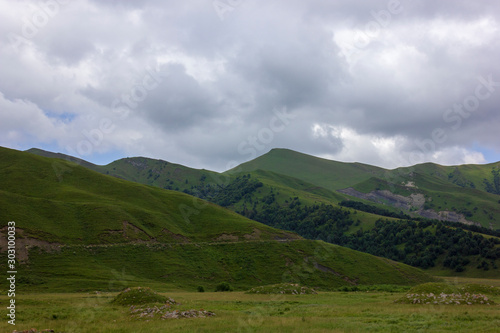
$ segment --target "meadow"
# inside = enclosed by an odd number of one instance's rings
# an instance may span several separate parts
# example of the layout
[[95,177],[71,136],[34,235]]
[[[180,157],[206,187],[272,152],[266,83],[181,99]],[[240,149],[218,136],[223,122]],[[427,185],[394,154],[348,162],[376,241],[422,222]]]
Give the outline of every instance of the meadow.
[[[379,288],[386,291],[365,290],[353,292],[322,292],[310,295],[259,295],[240,292],[196,292],[172,291],[160,294],[173,298],[178,304],[172,306],[172,310],[204,309],[215,313],[214,317],[173,319],[139,318],[131,314],[128,306],[115,305],[111,302],[117,293],[59,293],[21,294],[17,295],[17,319],[15,328],[4,321],[0,323],[0,332],[12,332],[16,329],[20,331],[35,328],[39,330],[51,329],[57,332],[211,332],[392,332],[500,332],[500,318],[499,305],[492,306],[478,305],[473,306],[461,305],[426,305],[398,304],[393,302],[405,294],[399,285],[391,291],[391,287]],[[478,282],[473,279],[459,280],[454,278],[448,283],[457,284],[464,282]],[[499,286],[499,280],[481,280],[485,284]],[[500,296],[491,296],[495,302],[500,303]],[[1,300],[4,305],[5,296],[1,296]]]

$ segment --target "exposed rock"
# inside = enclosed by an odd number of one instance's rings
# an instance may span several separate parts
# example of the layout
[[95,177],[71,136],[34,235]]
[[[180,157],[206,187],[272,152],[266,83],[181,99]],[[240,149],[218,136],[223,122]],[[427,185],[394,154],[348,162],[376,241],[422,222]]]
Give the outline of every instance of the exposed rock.
[[424,209],[424,207],[426,200],[424,195],[420,193],[414,193],[407,197],[393,193],[387,190],[377,190],[366,193],[360,192],[352,188],[345,188],[347,189],[338,190],[338,192],[377,203],[387,204],[387,205],[401,209],[408,212],[413,211],[413,213],[422,217],[444,221],[457,222],[472,225],[480,226],[479,223],[467,220],[463,214],[450,211],[436,211],[429,209]]
[[163,320],[166,319],[197,318],[203,318],[215,316],[215,313],[201,309],[202,310],[190,310],[186,311],[176,310],[170,311],[171,305],[167,304],[160,307],[155,306],[146,308],[135,308],[133,305],[130,309],[132,315],[136,318],[158,318]]
[[[56,252],[60,251],[61,244],[56,243],[52,243],[34,238],[26,237],[24,230],[20,228],[16,228],[16,258],[20,263],[24,263],[28,262],[29,258],[29,250],[32,248],[37,247],[46,252]],[[0,229],[0,253],[7,251],[8,247],[7,236],[6,238],[7,230],[7,226],[3,227],[5,228]]]

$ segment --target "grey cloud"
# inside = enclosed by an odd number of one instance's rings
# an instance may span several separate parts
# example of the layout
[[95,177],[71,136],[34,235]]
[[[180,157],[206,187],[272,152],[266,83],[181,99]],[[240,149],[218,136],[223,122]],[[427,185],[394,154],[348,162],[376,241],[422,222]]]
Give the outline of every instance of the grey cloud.
[[[130,110],[130,115],[116,120],[117,130],[113,137],[113,147],[125,151],[130,155],[144,155],[199,167],[224,169],[229,160],[242,162],[254,155],[239,146],[267,129],[276,109],[284,107],[296,117],[282,131],[274,132],[272,139],[257,143],[256,154],[261,154],[274,147],[282,147],[334,158],[363,158],[365,163],[388,164],[386,156],[373,145],[375,139],[394,141],[393,153],[404,155],[418,148],[417,142],[430,139],[434,130],[443,128],[448,138],[434,146],[449,161],[462,161],[466,153],[480,147],[497,148],[500,96],[500,85],[467,117],[451,114],[446,111],[475,93],[479,76],[491,76],[495,82],[500,80],[499,4],[494,1],[418,1],[400,0],[402,10],[392,15],[366,45],[358,48],[355,62],[345,56],[343,46],[335,41],[344,33],[350,33],[347,42],[356,45],[354,28],[364,29],[388,8],[389,0],[313,1],[228,2],[234,5],[221,20],[211,1],[82,1],[70,3],[31,40],[32,45],[13,51],[4,38],[0,44],[0,76],[0,92],[9,100],[23,99],[42,110],[75,113],[83,120],[86,115],[94,117],[113,117],[113,105],[117,99]],[[161,65],[161,82],[132,104],[128,105],[121,99],[140,87],[149,70]],[[62,147],[69,138],[67,133],[83,131],[86,122],[74,122],[61,129],[56,139]],[[314,125],[344,129],[353,137],[336,135],[314,136]],[[23,16],[15,20],[10,17],[0,23],[1,34],[20,30]],[[2,8],[14,5],[3,0]]]
[[140,104],[141,111],[156,124],[168,131],[181,131],[193,126],[194,124],[201,125],[207,120],[218,116],[217,103],[207,89],[201,85],[192,77],[186,73],[184,66],[180,65],[171,65],[162,72],[162,79],[157,88],[152,89],[147,95],[143,103]]

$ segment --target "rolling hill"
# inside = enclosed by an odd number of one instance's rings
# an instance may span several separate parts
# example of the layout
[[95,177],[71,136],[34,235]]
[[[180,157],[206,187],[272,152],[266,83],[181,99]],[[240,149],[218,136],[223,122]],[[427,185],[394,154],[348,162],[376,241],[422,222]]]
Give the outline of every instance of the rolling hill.
[[[149,285],[167,289],[194,289],[196,285],[214,286],[222,281],[227,281],[240,290],[254,286],[291,281],[325,289],[358,284],[411,284],[432,280],[428,275],[410,266],[319,241],[306,240],[293,233],[282,231],[248,219],[226,209],[183,193],[135,183],[101,174],[74,163],[4,148],[0,148],[0,220],[3,226],[9,221],[16,221],[19,288],[34,291],[115,290],[134,285]],[[6,262],[6,228],[2,227],[0,260]]]
[[[95,167],[99,172],[149,185],[173,189],[198,197],[229,209],[241,215],[273,227],[296,232],[305,238],[322,240],[429,269],[445,274],[487,275],[493,277],[499,275],[495,260],[499,258],[495,243],[481,241],[498,234],[491,230],[498,229],[500,212],[499,195],[487,191],[495,188],[495,164],[481,166],[469,165],[449,167],[428,163],[406,168],[387,170],[356,163],[345,163],[330,161],[283,149],[273,149],[268,153],[223,174],[189,168],[163,161],[142,158],[130,158],[119,160],[108,165]],[[439,224],[402,223],[399,219],[418,221],[423,218],[461,224],[446,224],[456,235],[450,234]],[[426,235],[426,242],[421,242],[418,237],[393,237],[397,233]],[[462,232],[464,228],[470,231],[486,233],[478,238],[472,237],[471,233]],[[459,241],[474,248],[471,252],[455,245]],[[392,222],[396,222],[406,227],[393,232]],[[483,187],[474,185],[483,177]],[[443,241],[437,249],[430,244]],[[381,242],[380,237],[390,241]]]

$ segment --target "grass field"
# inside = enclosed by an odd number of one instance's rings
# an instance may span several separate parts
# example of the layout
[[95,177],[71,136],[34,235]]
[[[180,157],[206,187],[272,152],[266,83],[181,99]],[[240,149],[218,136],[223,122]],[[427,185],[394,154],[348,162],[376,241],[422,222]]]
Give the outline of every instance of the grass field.
[[[195,291],[198,286],[203,286],[207,290],[214,290],[216,285],[222,282],[229,282],[237,291],[244,291],[256,286],[287,282],[299,283],[326,291],[344,286],[385,284],[402,285],[412,285],[432,281],[432,277],[419,269],[385,259],[319,241],[299,240],[288,242],[279,242],[271,241],[210,244],[144,245],[85,246],[65,246],[56,251],[47,252],[36,249],[31,250],[29,256],[30,260],[29,264],[21,264],[18,268],[19,278],[18,287],[22,293],[33,292],[54,292],[117,291],[126,287],[143,286],[151,287],[159,291],[184,290]],[[0,262],[6,262],[6,257],[4,253],[0,257]],[[0,294],[5,294],[3,285],[0,285]]]
[[[15,328],[19,331],[35,328],[39,330],[50,329],[59,332],[198,332],[373,332],[500,332],[500,315],[499,306],[446,306],[394,304],[404,293],[382,292],[325,292],[314,295],[252,295],[241,292],[216,293],[212,292],[199,293],[193,292],[171,292],[163,294],[182,304],[173,305],[172,309],[185,310],[207,310],[215,313],[215,317],[180,319],[139,319],[132,316],[128,307],[114,305],[110,302],[117,293],[21,294],[16,297],[17,310],[16,326],[9,325],[6,320],[0,322],[0,332],[12,332]],[[4,305],[6,296],[1,296],[0,299]],[[500,297],[492,298],[498,303]]]

